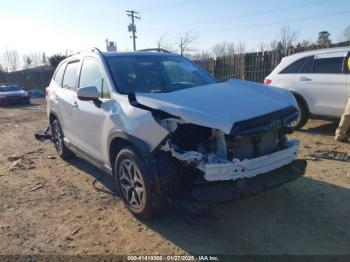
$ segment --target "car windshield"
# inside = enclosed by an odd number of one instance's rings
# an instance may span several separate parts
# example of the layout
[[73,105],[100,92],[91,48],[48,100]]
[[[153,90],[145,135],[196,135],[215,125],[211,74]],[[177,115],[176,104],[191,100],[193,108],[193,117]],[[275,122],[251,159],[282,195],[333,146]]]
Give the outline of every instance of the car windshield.
[[0,92],[8,92],[15,91],[19,91],[22,89],[18,86],[14,85],[0,85]]
[[107,63],[112,76],[119,92],[126,94],[141,93],[149,93],[170,92],[188,88],[216,83],[216,80],[198,66],[192,63],[188,60],[180,56],[154,55],[140,55],[135,56],[115,56],[107,59]]

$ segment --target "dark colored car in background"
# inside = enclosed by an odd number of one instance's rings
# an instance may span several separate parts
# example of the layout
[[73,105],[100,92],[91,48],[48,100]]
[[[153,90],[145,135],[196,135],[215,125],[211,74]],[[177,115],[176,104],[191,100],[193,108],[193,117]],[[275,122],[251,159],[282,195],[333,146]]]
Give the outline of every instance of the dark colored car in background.
[[36,99],[34,98],[45,98],[45,92],[41,90],[37,89],[33,89],[28,91],[30,98]]
[[8,83],[4,84],[0,84],[0,105],[24,104],[30,104],[30,97],[28,93],[29,92],[24,91],[21,87],[16,84]]

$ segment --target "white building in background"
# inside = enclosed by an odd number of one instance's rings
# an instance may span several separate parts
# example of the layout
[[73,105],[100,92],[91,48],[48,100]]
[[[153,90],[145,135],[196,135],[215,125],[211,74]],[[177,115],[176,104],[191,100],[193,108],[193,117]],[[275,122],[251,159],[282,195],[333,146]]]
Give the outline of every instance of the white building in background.
[[117,50],[116,42],[112,41],[109,41],[107,38],[106,41],[106,48],[107,52],[116,52]]

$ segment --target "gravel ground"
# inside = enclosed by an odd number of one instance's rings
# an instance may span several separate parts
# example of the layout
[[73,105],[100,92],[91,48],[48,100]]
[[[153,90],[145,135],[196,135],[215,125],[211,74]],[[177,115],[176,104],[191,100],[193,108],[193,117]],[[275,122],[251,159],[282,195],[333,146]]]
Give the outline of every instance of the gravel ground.
[[[89,255],[130,254],[166,255],[199,254],[350,254],[350,162],[320,159],[310,156],[318,150],[334,150],[350,154],[350,144],[342,144],[334,141],[332,137],[337,124],[323,121],[312,121],[302,130],[291,136],[301,140],[301,158],[308,158],[308,167],[305,176],[293,182],[249,198],[228,203],[209,204],[216,217],[214,222],[204,225],[189,225],[172,210],[167,210],[163,216],[156,220],[146,222],[135,219],[127,210],[119,198],[96,190],[92,186],[92,182],[96,177],[105,184],[112,185],[110,178],[83,160],[76,159],[66,162],[57,157],[54,147],[49,141],[41,143],[35,140],[33,134],[46,123],[45,100],[34,100],[31,106],[0,108],[0,255],[26,254],[72,254]],[[8,171],[19,156],[20,160]],[[97,186],[104,188],[99,182]]]

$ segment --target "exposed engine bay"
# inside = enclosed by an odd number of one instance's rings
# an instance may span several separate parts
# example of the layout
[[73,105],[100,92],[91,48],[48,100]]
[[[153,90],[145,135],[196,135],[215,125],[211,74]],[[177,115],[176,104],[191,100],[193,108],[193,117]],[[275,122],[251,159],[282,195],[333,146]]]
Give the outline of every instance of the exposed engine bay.
[[170,152],[172,156],[187,166],[194,169],[201,171],[205,180],[210,181],[217,181],[234,180],[246,177],[252,177],[275,169],[288,164],[297,159],[299,144],[297,140],[288,140],[286,134],[291,133],[291,129],[283,121],[275,120],[267,125],[259,125],[234,134],[227,135],[222,130],[199,126],[194,124],[186,123],[180,119],[176,118],[168,118],[160,120],[160,124],[169,131],[168,139],[160,150]]

